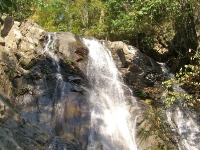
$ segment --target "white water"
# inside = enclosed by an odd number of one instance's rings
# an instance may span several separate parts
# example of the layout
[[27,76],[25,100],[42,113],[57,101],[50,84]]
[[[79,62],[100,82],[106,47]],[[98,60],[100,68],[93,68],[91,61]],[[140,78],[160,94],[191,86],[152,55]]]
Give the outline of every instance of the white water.
[[174,110],[170,109],[167,113],[168,120],[171,126],[174,131],[176,138],[178,144],[179,150],[199,150],[200,148],[200,129],[199,127],[193,118],[192,113],[189,111],[179,106],[179,107],[174,108]]
[[[174,106],[167,111],[168,122],[169,122],[175,134],[179,150],[199,150],[200,148],[200,127],[196,122],[198,119],[194,112],[192,112],[187,108],[182,107],[181,104],[181,103],[180,103],[175,106]],[[174,85],[173,89],[177,92],[185,92],[182,88],[177,85]],[[181,102],[181,100],[179,101]]]
[[[188,109],[181,106],[181,101],[183,100],[180,100],[180,103],[177,104],[173,106],[169,109],[167,111],[168,122],[169,122],[173,132],[174,132],[175,138],[177,142],[179,150],[200,150],[200,127],[197,123],[198,119],[194,112],[190,112],[192,111]],[[175,84],[172,89],[176,92],[178,92],[185,93],[185,92],[179,85]],[[166,67],[162,66],[163,72],[171,78],[174,78],[174,75],[170,74],[168,74],[168,70]]]
[[51,125],[49,125],[49,129],[52,136],[56,136],[55,129],[55,125],[59,123],[63,129],[65,128],[64,119],[64,115],[63,117],[64,111],[64,107],[65,102],[63,99],[65,93],[64,92],[65,87],[65,83],[63,80],[63,78],[60,71],[60,66],[58,62],[59,60],[54,51],[55,51],[55,42],[57,38],[56,35],[56,33],[49,33],[48,35],[48,39],[47,39],[45,47],[43,51],[43,54],[45,54],[52,58],[52,63],[56,70],[56,72],[54,75],[56,79],[55,88],[52,99],[53,105],[53,113],[51,117]]
[[[106,150],[138,150],[135,142],[134,131],[135,127],[136,117],[131,120],[131,116],[126,105],[126,101],[124,91],[124,86],[121,75],[115,65],[111,53],[103,45],[96,40],[83,39],[84,44],[88,47],[89,51],[87,72],[88,78],[92,86],[92,90],[90,94],[91,112],[91,122],[89,138],[89,142],[87,150],[97,150],[101,149]],[[134,104],[136,99],[132,98]]]

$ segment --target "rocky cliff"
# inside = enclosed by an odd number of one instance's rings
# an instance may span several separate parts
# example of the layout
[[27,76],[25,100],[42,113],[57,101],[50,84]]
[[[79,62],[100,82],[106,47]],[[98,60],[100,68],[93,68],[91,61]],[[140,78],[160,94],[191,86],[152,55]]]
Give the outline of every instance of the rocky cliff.
[[[5,45],[0,45],[0,103],[0,145],[1,149],[58,149],[86,149],[89,129],[90,117],[88,98],[88,92],[90,89],[90,84],[87,79],[87,58],[88,50],[81,41],[81,38],[71,33],[64,32],[52,33],[45,31],[38,25],[29,19],[21,23],[15,21],[5,40]],[[176,144],[173,143],[173,139],[165,121],[150,115],[152,113],[162,112],[162,105],[159,100],[162,90],[160,84],[165,78],[160,65],[149,57],[143,54],[137,49],[132,46],[127,45],[119,41],[114,42],[106,41],[101,41],[111,52],[118,68],[121,72],[125,81],[129,86],[137,97],[141,108],[146,111],[140,112],[141,114],[137,122],[137,139],[138,149],[145,149],[166,148],[176,149]],[[151,130],[155,130],[151,137],[145,135]],[[133,113],[140,113],[133,110]]]

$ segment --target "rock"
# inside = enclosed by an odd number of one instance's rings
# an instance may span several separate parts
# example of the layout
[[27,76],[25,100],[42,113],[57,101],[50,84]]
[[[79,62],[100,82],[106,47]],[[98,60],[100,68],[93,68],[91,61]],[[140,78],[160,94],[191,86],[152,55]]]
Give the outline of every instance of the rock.
[[[48,134],[39,127],[35,126],[32,125],[19,115],[17,113],[11,106],[7,101],[4,95],[0,95],[0,113],[1,111],[0,118],[1,122],[0,123],[0,142],[1,148],[8,149],[25,149],[23,148],[32,149],[44,149],[46,142],[50,137],[49,134]],[[36,139],[37,140],[43,141],[43,143],[36,143]]]
[[66,143],[65,143],[60,139],[58,138],[60,137],[56,137],[53,139],[52,140],[48,146],[47,146],[46,150],[65,150],[66,149],[67,150],[68,149]]
[[134,72],[132,73],[142,74],[143,72],[143,70],[139,67],[133,64],[129,65],[129,67],[127,69],[128,72]]
[[120,41],[116,41],[118,42],[113,42],[109,43],[109,49],[111,49],[111,51],[113,54],[117,54],[122,64],[121,68],[122,67],[125,67],[126,69],[127,65],[127,60],[125,56],[127,54],[128,50],[128,49],[127,45]]
[[0,140],[0,145],[1,149],[12,149],[19,150],[23,150],[23,148],[19,146],[16,140],[14,140],[14,137],[11,130],[4,128],[0,127],[0,135],[1,133]]
[[155,71],[149,71],[151,72],[147,72],[144,77],[145,81],[147,85],[152,86],[160,81],[160,82],[164,80],[162,74],[160,74]]
[[5,40],[4,39],[0,37],[0,45],[5,46]]
[[78,54],[78,58],[76,60],[77,62],[82,61],[85,59],[86,59],[88,52],[89,51],[85,48],[81,46],[78,46],[76,49],[75,53]]
[[[123,76],[129,85],[133,86],[137,85],[138,88],[141,88],[146,86],[150,86],[154,85],[154,81],[159,78],[158,77],[158,76],[162,76],[162,73],[160,65],[152,59],[139,51],[139,50],[132,46],[126,44],[120,41],[116,41],[118,42],[104,42],[107,44],[105,44],[112,53],[115,61],[115,62],[120,65],[117,65],[119,69],[123,74]],[[151,78],[149,73],[150,70],[154,72],[156,71],[156,77],[152,76]],[[126,69],[124,70],[123,68],[125,67]]]
[[69,76],[68,79],[70,81],[72,81],[78,84],[81,84],[82,79],[80,77],[76,76]]
[[74,92],[78,92],[83,93],[83,89],[77,85],[75,83],[73,87],[73,88],[70,90]]
[[1,37],[3,37],[7,36],[12,27],[14,23],[14,18],[13,17],[7,16],[4,21],[4,25],[2,30],[1,31]]
[[60,54],[61,52],[65,57],[69,57],[71,56],[71,52],[70,51],[74,49],[72,49],[73,45],[75,45],[76,40],[75,35],[69,32],[58,32],[56,35],[58,39],[57,38],[57,43]]
[[87,66],[87,57],[88,51],[86,47],[85,47],[81,41],[81,38],[74,35],[74,34],[67,32],[58,32],[57,34],[56,32],[57,40],[57,44],[58,50],[62,55],[66,61],[74,60],[73,62],[75,66],[77,66],[80,70],[81,71],[86,74]]

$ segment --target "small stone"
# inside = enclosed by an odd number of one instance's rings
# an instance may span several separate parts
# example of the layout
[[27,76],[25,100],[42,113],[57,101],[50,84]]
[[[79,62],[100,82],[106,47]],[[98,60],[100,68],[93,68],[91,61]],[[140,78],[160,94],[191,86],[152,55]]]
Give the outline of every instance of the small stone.
[[72,89],[70,90],[73,92],[78,92],[83,93],[83,89],[77,85],[74,85]]
[[5,41],[1,36],[0,39],[0,45],[5,46]]
[[72,81],[78,84],[80,84],[82,80],[80,77],[76,76],[69,76],[68,79],[70,81]]
[[4,23],[4,27],[1,32],[1,36],[4,37],[8,35],[8,33],[12,27],[14,23],[14,18],[9,16],[8,15],[5,19]]

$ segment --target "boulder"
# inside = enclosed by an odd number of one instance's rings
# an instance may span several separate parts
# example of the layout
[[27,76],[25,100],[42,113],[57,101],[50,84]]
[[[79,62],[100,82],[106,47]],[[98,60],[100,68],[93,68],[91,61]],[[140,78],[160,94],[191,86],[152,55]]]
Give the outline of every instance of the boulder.
[[[132,46],[126,44],[120,41],[112,42],[107,41],[105,45],[106,45],[108,49],[112,52],[113,56],[114,59],[119,69],[123,74],[123,76],[127,82],[130,86],[136,86],[139,88],[145,87],[150,85],[150,81],[154,86],[155,82],[153,81],[162,81],[161,77],[160,80],[156,80],[159,78],[157,76],[162,76],[162,73],[160,65],[151,58],[142,53],[136,48]],[[153,74],[150,78],[150,73],[148,72],[156,72],[157,75],[155,76]]]
[[14,23],[14,18],[10,16],[7,16],[4,21],[3,28],[1,31],[1,37],[3,37],[7,36],[12,27]]
[[33,125],[28,122],[22,117],[18,115],[14,108],[13,109],[12,104],[9,104],[7,99],[5,95],[4,94],[3,96],[1,91],[0,98],[0,113],[1,111],[0,118],[0,144],[1,148],[8,149],[20,149],[18,150],[25,149],[45,149],[45,146],[50,138],[50,135],[43,130],[38,126]]

